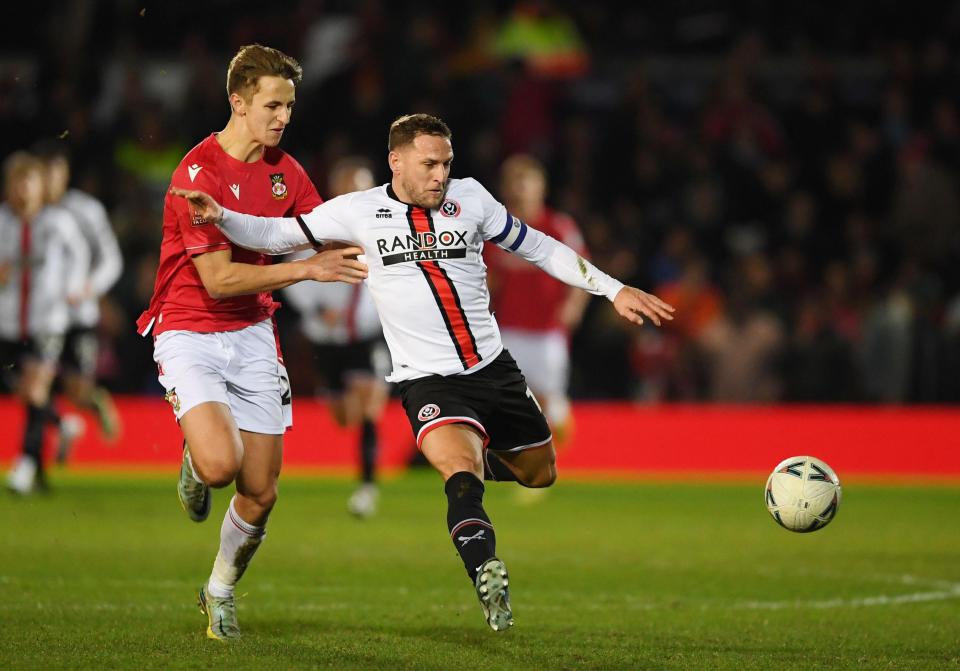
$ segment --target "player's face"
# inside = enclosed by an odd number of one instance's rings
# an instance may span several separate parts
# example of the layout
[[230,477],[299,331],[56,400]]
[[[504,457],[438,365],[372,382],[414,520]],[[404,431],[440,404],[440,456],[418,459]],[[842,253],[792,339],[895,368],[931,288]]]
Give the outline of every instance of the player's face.
[[12,205],[17,209],[23,212],[35,212],[43,206],[45,196],[44,179],[43,171],[37,169],[29,169],[12,176],[7,186],[7,196]]
[[46,165],[46,196],[47,202],[54,203],[59,202],[66,190],[69,182],[69,167],[67,161],[61,158],[56,158],[49,161]]
[[449,138],[435,135],[422,134],[415,137],[413,141],[391,153],[390,165],[395,175],[399,180],[412,204],[428,209],[436,209],[443,200],[447,186],[453,158],[452,145]]
[[511,209],[527,212],[539,210],[543,205],[546,193],[546,185],[544,177],[538,170],[522,167],[506,167],[502,175],[502,190],[505,201]]
[[357,167],[338,171],[331,177],[330,184],[331,196],[337,196],[352,192],[366,190],[371,188],[376,184],[372,173],[369,169],[362,167]]
[[290,123],[295,99],[295,87],[293,81],[276,76],[263,76],[259,78],[256,92],[248,99],[240,98],[237,109],[241,114],[247,130],[252,138],[261,145],[273,147],[278,145],[286,125]]

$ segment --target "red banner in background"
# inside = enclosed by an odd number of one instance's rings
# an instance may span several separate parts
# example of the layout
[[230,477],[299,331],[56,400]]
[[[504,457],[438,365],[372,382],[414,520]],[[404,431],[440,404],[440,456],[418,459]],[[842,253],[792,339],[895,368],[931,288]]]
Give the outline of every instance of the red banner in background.
[[[625,403],[579,403],[574,406],[573,438],[559,455],[560,473],[621,472],[626,474],[661,473],[759,473],[768,471],[785,457],[807,454],[822,458],[841,475],[912,476],[960,476],[960,409],[946,408],[819,406],[641,406]],[[160,398],[125,397],[116,400],[124,424],[122,437],[113,445],[103,443],[92,416],[86,415],[87,432],[77,441],[70,463],[94,466],[174,466],[179,462],[182,437],[168,405]],[[285,436],[285,467],[353,469],[357,462],[357,431],[337,428],[324,402],[299,398],[294,405],[295,427]],[[391,401],[380,424],[380,464],[385,468],[403,467],[415,450],[412,432],[399,403]],[[0,441],[0,460],[8,462],[19,452],[24,416],[22,405],[10,398],[0,398],[0,425],[6,428]]]

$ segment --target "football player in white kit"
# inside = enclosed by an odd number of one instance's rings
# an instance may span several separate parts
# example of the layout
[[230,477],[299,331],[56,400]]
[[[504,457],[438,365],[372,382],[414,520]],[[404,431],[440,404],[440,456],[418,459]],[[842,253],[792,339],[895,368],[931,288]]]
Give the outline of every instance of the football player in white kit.
[[490,311],[485,267],[480,251],[487,240],[533,263],[560,280],[611,300],[620,316],[641,325],[645,316],[659,326],[661,319],[671,319],[673,308],[656,297],[608,276],[566,246],[517,220],[474,179],[449,179],[453,155],[450,130],[442,120],[424,113],[402,116],[391,124],[388,145],[392,182],[375,188],[337,197],[296,218],[261,218],[224,210],[211,195],[195,190],[173,189],[172,194],[188,198],[197,216],[215,223],[238,245],[270,254],[286,253],[332,240],[362,246],[369,269],[368,283],[379,312],[394,368],[387,380],[399,383],[402,400],[421,451],[446,482],[448,532],[476,589],[488,626],[499,632],[513,625],[506,567],[496,554],[494,528],[482,505],[485,469],[498,479],[513,479],[528,487],[549,487],[556,479],[555,452],[549,427],[514,360],[502,346],[496,321]]
[[[100,318],[99,300],[119,279],[123,266],[122,255],[105,207],[97,198],[79,189],[69,188],[70,164],[62,141],[47,141],[37,145],[33,150],[44,164],[47,202],[61,207],[73,216],[90,251],[90,262],[86,280],[78,290],[69,312],[70,319],[62,353],[60,374],[65,394],[77,408],[88,410],[95,414],[102,434],[107,440],[114,441],[119,433],[119,417],[109,391],[96,384],[96,366],[99,346],[96,329]],[[59,421],[60,441],[57,457],[60,462],[66,460],[72,442],[83,430],[83,420],[77,415],[66,415]],[[51,416],[57,416],[51,407]]]
[[17,151],[4,162],[5,201],[0,207],[0,367],[5,377],[11,370],[17,375],[5,385],[15,390],[25,406],[26,414],[21,457],[15,462],[6,482],[14,493],[28,494],[36,488],[46,488],[42,450],[44,427],[50,423],[50,392],[67,329],[70,303],[75,303],[89,266],[89,252],[74,218],[62,208],[45,205],[44,173],[42,163],[32,155]]

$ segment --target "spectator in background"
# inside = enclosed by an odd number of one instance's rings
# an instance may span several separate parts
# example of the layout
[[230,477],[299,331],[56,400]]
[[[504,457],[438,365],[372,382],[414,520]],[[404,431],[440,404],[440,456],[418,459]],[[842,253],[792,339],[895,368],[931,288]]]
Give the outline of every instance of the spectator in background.
[[777,317],[764,303],[765,294],[770,290],[771,274],[768,261],[762,253],[756,252],[740,260],[728,291],[724,313],[703,332],[698,343],[705,361],[708,397],[711,401],[729,403],[757,402],[770,403],[781,399],[782,383],[779,369],[785,336],[783,326]]
[[[313,345],[313,361],[321,378],[320,386],[327,391],[332,416],[340,427],[359,428],[358,453],[360,464],[360,484],[348,501],[348,511],[360,518],[368,518],[376,512],[379,493],[376,483],[376,465],[378,446],[378,424],[387,400],[389,388],[384,379],[390,370],[390,356],[382,336],[382,328],[366,282],[351,285],[338,283],[300,282],[284,289],[284,295],[301,315],[300,326],[302,333]],[[340,160],[330,169],[330,198],[351,192],[365,190],[374,187],[372,167],[368,160],[353,157]],[[307,258],[313,252],[297,253],[290,258]]]
[[699,367],[698,347],[708,331],[723,314],[723,300],[720,290],[712,283],[707,259],[698,253],[692,253],[683,261],[678,279],[663,283],[656,288],[655,293],[677,309],[677,316],[660,334],[661,339],[659,365],[647,373],[660,378],[659,387],[663,398],[671,400],[696,400],[700,398],[701,374]]

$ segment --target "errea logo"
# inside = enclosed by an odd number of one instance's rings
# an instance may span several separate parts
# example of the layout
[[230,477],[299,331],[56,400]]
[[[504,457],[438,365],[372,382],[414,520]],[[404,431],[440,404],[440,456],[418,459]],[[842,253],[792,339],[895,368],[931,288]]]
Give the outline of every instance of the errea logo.
[[378,219],[383,219],[392,218],[392,212],[387,208],[379,208],[374,216]]

